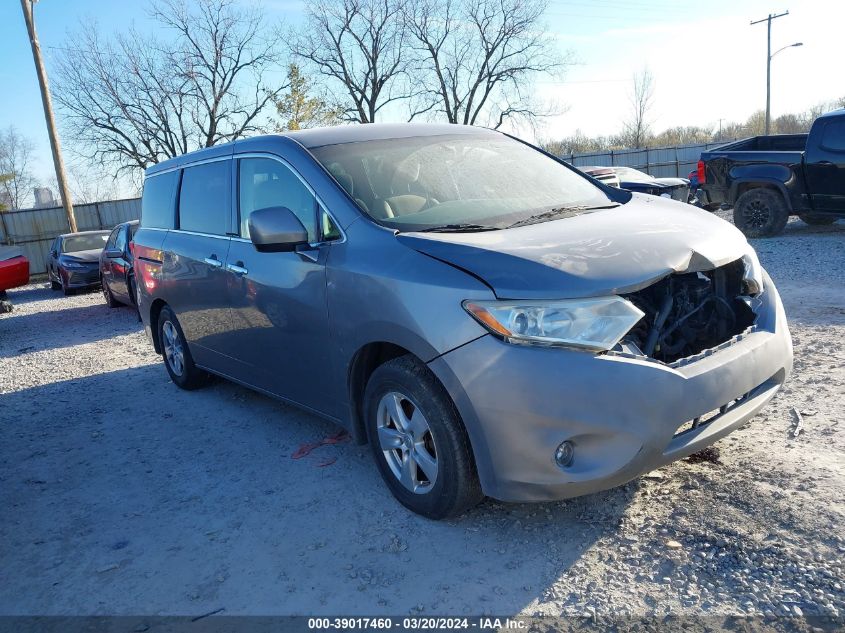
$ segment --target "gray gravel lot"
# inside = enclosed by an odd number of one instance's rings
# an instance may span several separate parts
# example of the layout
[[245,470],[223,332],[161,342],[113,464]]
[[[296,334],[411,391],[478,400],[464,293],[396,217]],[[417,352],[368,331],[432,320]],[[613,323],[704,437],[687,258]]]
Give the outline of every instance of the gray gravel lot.
[[[171,383],[130,308],[109,310],[98,291],[65,298],[40,283],[8,293],[16,308],[0,322],[0,614],[202,614],[221,609],[227,614],[665,614],[845,614],[845,458],[845,348],[845,223],[811,228],[796,219],[779,238],[755,241],[761,259],[780,288],[790,318],[796,353],[795,374],[771,405],[747,426],[721,442],[708,459],[687,459],[612,491],[558,503],[515,505],[488,501],[459,519],[436,523],[415,516],[394,502],[378,477],[367,448],[346,443],[322,445],[300,459],[292,459],[299,447],[331,437],[338,429],[320,419],[221,380],[198,392],[182,392]],[[794,438],[795,408],[802,414],[804,431]]]

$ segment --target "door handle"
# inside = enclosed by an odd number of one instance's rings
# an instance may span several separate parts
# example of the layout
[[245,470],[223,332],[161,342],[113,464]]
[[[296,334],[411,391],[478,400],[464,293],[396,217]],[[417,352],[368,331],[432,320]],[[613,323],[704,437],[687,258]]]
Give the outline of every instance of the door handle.
[[217,259],[216,255],[212,255],[212,256],[204,259],[205,263],[215,268],[220,268],[223,262]]
[[235,274],[240,276],[244,276],[248,274],[248,269],[242,266],[243,262],[239,262],[236,264],[227,264],[227,269]]

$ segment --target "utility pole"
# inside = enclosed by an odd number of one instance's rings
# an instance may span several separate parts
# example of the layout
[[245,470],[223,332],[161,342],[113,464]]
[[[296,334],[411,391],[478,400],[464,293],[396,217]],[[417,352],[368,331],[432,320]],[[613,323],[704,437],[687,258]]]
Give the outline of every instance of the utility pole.
[[56,129],[48,80],[42,59],[40,46],[37,37],[34,21],[34,4],[39,0],[20,0],[25,19],[40,87],[43,107],[46,121],[56,175],[69,227],[71,232],[77,232],[77,226],[70,194],[67,185],[59,138]]
[[771,24],[772,20],[789,14],[788,10],[780,14],[769,14],[767,18],[751,22],[750,24],[753,25],[765,22],[767,23],[767,82],[766,103],[765,132],[766,136],[770,134],[770,121],[771,117],[770,100],[771,74]]

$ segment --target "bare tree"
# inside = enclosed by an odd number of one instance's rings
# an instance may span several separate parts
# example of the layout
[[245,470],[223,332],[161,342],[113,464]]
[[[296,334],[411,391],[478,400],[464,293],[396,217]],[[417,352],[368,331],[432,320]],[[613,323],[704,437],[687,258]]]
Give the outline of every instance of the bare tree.
[[647,67],[639,72],[634,74],[632,90],[629,96],[632,110],[630,120],[624,124],[623,136],[628,147],[639,148],[646,144],[651,134],[650,115],[653,106],[654,88],[653,76]]
[[265,76],[280,64],[276,38],[257,9],[244,9],[233,0],[160,0],[151,5],[150,15],[170,38],[160,39],[144,36],[133,29],[111,41],[103,41],[95,28],[82,28],[59,58],[56,98],[63,111],[66,124],[80,154],[104,164],[116,164],[118,168],[131,171],[192,150],[240,137],[266,127],[265,110],[286,86],[271,89]]
[[406,34],[402,17],[404,0],[305,0],[306,25],[298,34],[291,34],[291,51],[307,68],[322,76],[338,101],[344,103],[343,119],[352,122],[369,123],[375,121],[379,113],[389,104],[409,98],[413,92],[408,83],[408,57],[405,50]]
[[420,0],[409,5],[405,14],[406,24],[418,56],[417,70],[422,78],[424,92],[417,101],[412,117],[425,113],[443,114],[450,123],[483,124],[498,128],[509,118],[520,117],[530,121],[549,113],[531,100],[533,81],[539,76],[560,75],[571,62],[569,55],[562,55],[557,51],[554,40],[544,29],[542,20],[547,7],[546,0]]
[[36,180],[31,171],[31,164],[34,147],[32,141],[19,133],[15,127],[11,126],[4,131],[0,130],[0,185],[0,196],[11,209],[22,208],[29,199],[36,184]]

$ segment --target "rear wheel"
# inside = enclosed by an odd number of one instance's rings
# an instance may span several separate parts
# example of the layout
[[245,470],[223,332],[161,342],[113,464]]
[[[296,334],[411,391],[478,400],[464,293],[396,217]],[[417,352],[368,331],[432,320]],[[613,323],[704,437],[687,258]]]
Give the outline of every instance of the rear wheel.
[[734,223],[746,236],[754,238],[775,236],[781,233],[786,225],[789,217],[789,213],[782,195],[772,189],[756,188],[747,191],[738,198],[734,207]]
[[196,367],[194,363],[181,328],[175,316],[169,307],[163,307],[160,313],[158,325],[159,329],[159,336],[166,369],[172,381],[182,389],[191,390],[204,386],[208,381],[209,377],[208,373]]
[[806,223],[810,225],[829,225],[834,223],[839,218],[831,215],[816,213],[807,213],[805,214],[799,214],[799,218]]
[[455,407],[445,390],[428,368],[411,355],[389,360],[373,372],[365,391],[364,411],[369,443],[382,478],[398,501],[414,512],[434,520],[458,515],[480,502],[483,496],[477,475],[468,436]]

